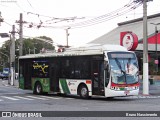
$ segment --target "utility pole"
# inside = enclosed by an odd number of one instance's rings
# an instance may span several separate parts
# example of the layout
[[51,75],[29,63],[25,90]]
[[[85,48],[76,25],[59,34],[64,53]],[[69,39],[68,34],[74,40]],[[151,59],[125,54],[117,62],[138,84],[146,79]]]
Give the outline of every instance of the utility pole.
[[68,35],[69,37],[68,29],[70,29],[70,27],[64,30],[66,30],[66,43],[67,41],[66,45],[67,49],[69,47],[68,42]]
[[155,45],[156,53],[155,63],[156,65],[156,75],[158,75],[158,57],[157,50],[158,38],[158,34],[157,36],[158,33],[157,26],[155,26],[155,30],[156,40],[156,47]]
[[23,16],[21,12],[20,15],[20,19],[19,24],[20,28],[19,33],[19,38],[20,42],[19,47],[19,56],[22,56],[23,54]]
[[149,0],[143,0],[143,94],[145,95],[149,95],[149,86],[148,82],[149,84],[148,79],[149,81],[148,76],[148,46],[147,31],[147,1]]
[[66,45],[68,49],[68,35],[69,37],[68,33],[68,29],[66,29]]
[[19,56],[22,56],[23,54],[23,24],[27,22],[23,21],[23,15],[24,14],[20,13],[20,20],[16,21],[16,23],[19,23]]
[[11,83],[9,84],[14,85],[15,85],[15,33],[16,33],[15,29],[15,25],[13,25],[12,27],[11,36],[12,34],[11,39],[10,52],[10,64],[11,78],[11,82],[10,80]]
[[0,25],[1,27],[1,22],[5,21],[4,20],[1,15],[1,11],[0,13]]
[[155,71],[157,76],[158,74],[158,62],[159,64],[157,51],[158,38],[158,34],[157,36],[158,32],[157,26],[160,25],[160,23],[149,23],[152,24],[155,26]]

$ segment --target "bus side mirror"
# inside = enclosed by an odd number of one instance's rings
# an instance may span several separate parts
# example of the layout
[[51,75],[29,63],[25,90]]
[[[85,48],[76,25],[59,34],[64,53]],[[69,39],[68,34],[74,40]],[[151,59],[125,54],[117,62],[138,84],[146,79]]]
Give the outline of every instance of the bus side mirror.
[[104,63],[104,70],[107,70],[109,65],[108,66],[108,62],[106,60]]

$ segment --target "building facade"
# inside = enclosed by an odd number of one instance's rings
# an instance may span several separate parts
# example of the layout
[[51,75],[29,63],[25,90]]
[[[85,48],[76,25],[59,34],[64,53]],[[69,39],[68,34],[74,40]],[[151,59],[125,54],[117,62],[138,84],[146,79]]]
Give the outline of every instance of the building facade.
[[[137,55],[139,60],[140,70],[141,71],[142,71],[143,55],[143,18],[137,18],[139,19],[134,19],[132,20],[119,23],[118,22],[118,27],[94,40],[89,43],[94,44],[116,44],[120,45],[120,34],[121,32],[125,32],[127,31],[132,32],[136,34],[138,38],[138,45],[135,51]],[[148,45],[149,63],[149,68],[150,74],[160,74],[160,12],[159,14],[155,14],[150,16],[148,16],[147,24],[148,30]],[[157,65],[158,67],[158,72],[157,69]]]

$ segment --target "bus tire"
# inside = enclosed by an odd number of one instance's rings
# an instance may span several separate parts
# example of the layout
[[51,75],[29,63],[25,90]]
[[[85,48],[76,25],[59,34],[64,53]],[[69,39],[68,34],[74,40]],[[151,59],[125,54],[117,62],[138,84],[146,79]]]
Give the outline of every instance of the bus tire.
[[42,86],[39,82],[35,84],[34,90],[34,94],[40,95],[41,94],[42,94],[43,89],[42,91]]
[[79,93],[81,98],[84,99],[88,99],[89,97],[88,89],[86,85],[81,85],[79,89]]

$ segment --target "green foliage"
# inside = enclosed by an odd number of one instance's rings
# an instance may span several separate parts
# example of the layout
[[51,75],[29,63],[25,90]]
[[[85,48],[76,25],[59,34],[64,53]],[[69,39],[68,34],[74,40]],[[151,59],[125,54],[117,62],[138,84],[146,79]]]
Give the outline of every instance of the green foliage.
[[48,50],[54,50],[54,46],[51,44],[47,43],[43,41],[44,40],[48,41],[48,40],[52,42],[53,42],[51,38],[44,36],[40,36],[42,37],[38,37],[38,38],[42,38],[42,40],[37,39],[37,38],[31,39],[29,38],[24,40],[23,45],[23,55],[29,54],[33,54],[36,53],[34,54],[41,53],[39,52],[43,49],[41,48],[44,48]]
[[3,67],[9,67],[9,63],[10,49],[10,41],[8,40],[9,41],[5,41],[5,42],[0,49],[0,71],[4,70],[3,69]]
[[[23,40],[23,55],[30,54],[36,54],[41,53],[39,52],[43,49],[41,48],[44,48],[48,50],[53,50],[55,49],[53,45],[49,43],[51,43],[53,43],[53,40],[50,38],[45,36],[41,36],[37,38],[41,38],[41,40],[40,40],[36,38],[32,38],[34,39],[28,38]],[[0,72],[3,68],[4,67],[9,67],[9,63],[10,49],[10,40],[7,40],[2,46],[1,48],[0,46]],[[16,62],[16,66],[17,66],[19,54],[19,40],[18,38],[15,42],[15,48]],[[46,41],[50,41],[49,42],[48,44]]]

